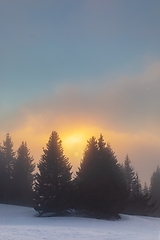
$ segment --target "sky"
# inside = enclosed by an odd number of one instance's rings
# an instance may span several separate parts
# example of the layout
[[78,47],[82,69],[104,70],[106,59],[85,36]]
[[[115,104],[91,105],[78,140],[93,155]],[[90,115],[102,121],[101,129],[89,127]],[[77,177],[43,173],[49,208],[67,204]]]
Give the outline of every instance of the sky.
[[149,184],[150,178],[160,161],[160,111],[159,107],[160,99],[160,30],[159,26],[160,20],[160,0],[76,0],[26,0],[0,0],[0,127],[0,142],[2,143],[7,133],[11,135],[15,150],[19,147],[22,141],[26,142],[37,163],[52,131],[57,131],[62,141],[65,155],[70,158],[74,172],[79,165],[88,139],[92,136],[98,137],[102,133],[106,142],[111,144],[119,162],[123,163],[127,153],[134,168],[138,173],[143,184],[145,180]]

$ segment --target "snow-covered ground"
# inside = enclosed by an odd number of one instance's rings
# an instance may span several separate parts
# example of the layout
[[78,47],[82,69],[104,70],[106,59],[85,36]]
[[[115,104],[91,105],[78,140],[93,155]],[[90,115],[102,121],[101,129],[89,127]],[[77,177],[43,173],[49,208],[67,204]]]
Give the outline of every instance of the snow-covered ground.
[[160,219],[158,218],[145,217],[135,216],[121,215],[122,219],[117,221],[113,221],[92,219],[73,217],[37,217],[35,211],[31,208],[15,206],[5,205],[0,204],[0,239],[7,240],[52,240],[56,239],[59,240],[71,240],[75,239],[84,240],[138,240],[160,240]]

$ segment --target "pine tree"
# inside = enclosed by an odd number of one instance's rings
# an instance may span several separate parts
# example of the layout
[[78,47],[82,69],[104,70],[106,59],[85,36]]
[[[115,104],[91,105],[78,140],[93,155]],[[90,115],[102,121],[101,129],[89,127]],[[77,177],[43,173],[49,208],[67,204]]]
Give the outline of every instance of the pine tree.
[[116,216],[124,207],[126,202],[127,196],[126,186],[123,178],[123,174],[121,170],[120,166],[117,161],[116,157],[109,144],[106,147],[102,134],[97,142],[94,136],[88,142],[87,148],[84,153],[84,156],[79,169],[77,173],[77,185],[81,194],[80,198],[82,203],[81,207],[88,211],[94,215],[103,217]]
[[154,212],[156,208],[156,203],[154,202],[151,203],[150,201],[151,197],[148,193],[144,194],[142,188],[138,175],[138,173],[136,173],[136,179],[133,194],[133,196],[131,200],[131,207],[132,205],[131,212],[132,214],[141,215],[149,215],[149,216],[153,215]]
[[131,165],[131,162],[128,155],[127,155],[125,159],[123,167],[124,171],[124,175],[127,187],[127,191],[128,190],[130,194],[130,198],[132,196],[134,189],[134,187],[136,179],[136,175],[134,171],[134,169]]
[[158,165],[157,168],[153,173],[151,177],[150,186],[150,187],[151,203],[155,201],[157,202],[157,210],[155,212],[155,216],[160,216],[160,168]]
[[35,169],[35,167],[34,160],[32,156],[30,156],[30,151],[27,147],[27,146],[26,142],[22,142],[22,143],[18,149],[17,153],[17,157],[15,162],[14,165],[13,184],[14,197],[13,202],[14,203],[22,205],[32,205],[33,193],[32,194],[33,179],[34,175],[33,173]]
[[[102,187],[104,183],[104,186],[101,192],[105,197],[106,201],[104,201],[104,205],[102,209],[101,210],[106,212],[110,212],[110,214],[114,214],[115,215],[121,212],[125,208],[127,201],[128,193],[123,173],[120,165],[117,160],[117,158],[109,143],[106,147],[106,145],[104,141],[103,136],[101,135],[98,141],[99,154],[100,158],[100,165],[99,163],[100,169],[99,174],[99,178],[101,178],[101,181]],[[104,193],[104,189],[106,189],[105,195]]]
[[5,160],[2,148],[2,146],[0,146],[0,202],[3,203],[5,202],[5,195],[6,189],[5,189],[6,173],[6,167]]
[[10,203],[12,199],[12,193],[13,175],[13,168],[15,160],[15,152],[13,150],[13,144],[10,136],[9,133],[6,135],[6,139],[7,140],[3,141],[2,150],[4,161],[4,172],[3,177],[4,175],[3,183],[5,187],[4,192],[4,202],[6,203]]
[[148,193],[143,191],[142,188],[139,178],[138,173],[136,173],[135,174],[134,169],[131,165],[131,162],[127,154],[123,167],[123,168],[125,179],[127,186],[128,192],[129,190],[129,195],[127,203],[127,207],[125,208],[124,212],[128,214],[145,215],[152,215],[155,210],[155,202],[150,203],[150,197]]
[[142,188],[141,183],[137,172],[135,175],[135,179],[133,185],[133,195],[137,195],[137,196],[142,194]]
[[77,172],[76,173],[75,186],[76,184],[76,191],[73,197],[77,196],[76,197],[75,201],[78,209],[92,211],[93,208],[95,203],[95,199],[93,202],[93,198],[94,199],[96,194],[95,189],[96,184],[97,186],[96,180],[97,166],[98,154],[98,150],[97,141],[95,137],[93,137],[88,140],[86,148],[84,152],[84,156],[79,168]]
[[58,132],[52,132],[48,142],[46,145],[46,149],[43,149],[43,154],[38,165],[39,171],[36,176],[35,187],[35,209],[40,212],[54,212],[59,213],[63,211],[64,209],[68,207],[68,203],[69,193],[71,186],[71,166],[68,160],[63,153],[62,143],[57,133]]
[[144,186],[142,190],[143,195],[148,194],[149,194],[149,189],[146,182],[145,181]]

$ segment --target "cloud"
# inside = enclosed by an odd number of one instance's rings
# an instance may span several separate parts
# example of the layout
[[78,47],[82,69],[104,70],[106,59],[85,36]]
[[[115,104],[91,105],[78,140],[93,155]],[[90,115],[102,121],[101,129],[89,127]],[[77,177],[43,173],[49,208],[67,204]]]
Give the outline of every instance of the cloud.
[[160,113],[158,110],[160,98],[160,63],[156,63],[146,69],[144,73],[134,77],[126,77],[115,82],[110,86],[105,86],[101,93],[100,101],[104,103],[102,109],[106,110],[104,114],[108,120],[109,124],[119,131],[139,132],[147,129],[148,127],[159,131]]
[[[60,85],[52,90],[52,94],[42,96],[24,106],[17,113],[13,112],[6,116],[5,121],[1,120],[1,137],[9,131],[13,137],[14,142],[16,142],[16,149],[23,139],[27,141],[29,146],[33,152],[37,162],[42,152],[42,147],[44,147],[52,130],[55,130],[64,138],[69,135],[78,136],[75,134],[84,133],[83,139],[87,139],[93,135],[97,137],[101,132],[105,137],[105,141],[110,142],[118,157],[121,162],[124,160],[126,154],[128,153],[135,168],[140,174],[140,179],[146,179],[146,177],[151,175],[159,161],[159,149],[160,141],[159,137],[160,129],[160,113],[159,109],[160,95],[160,62],[155,62],[146,68],[144,72],[134,76],[123,76],[118,79],[108,79],[101,81],[88,81],[77,84],[72,84]],[[71,154],[71,149],[68,151],[75,165],[78,166],[83,150],[79,148],[79,155],[75,157],[76,148]],[[82,144],[84,148],[86,143]],[[144,164],[145,166],[145,174],[144,171]]]
[[97,126],[99,125],[114,131],[136,133],[148,130],[151,131],[159,132],[160,126],[160,113],[159,109],[160,95],[160,62],[156,62],[151,66],[146,69],[143,73],[133,77],[122,77],[119,79],[112,81],[98,81],[75,84],[68,84],[61,86],[54,91],[53,95],[45,96],[27,106],[24,110],[26,115],[37,117],[38,120],[44,124],[62,124],[67,123],[78,124],[91,124]]
[[14,129],[22,128],[31,122],[31,118],[34,123],[32,125],[36,131],[48,129],[51,126],[56,129],[65,128],[72,126],[93,126],[117,132],[136,134],[143,132],[150,132],[156,135],[159,134],[160,128],[160,113],[159,109],[160,95],[160,62],[155,62],[142,73],[134,77],[130,76],[123,77],[110,81],[107,79],[102,81],[98,80],[93,82],[89,81],[73,84],[63,84],[55,88],[51,94],[42,96],[24,106],[16,112],[11,113],[1,120],[2,129],[6,131],[10,131]]

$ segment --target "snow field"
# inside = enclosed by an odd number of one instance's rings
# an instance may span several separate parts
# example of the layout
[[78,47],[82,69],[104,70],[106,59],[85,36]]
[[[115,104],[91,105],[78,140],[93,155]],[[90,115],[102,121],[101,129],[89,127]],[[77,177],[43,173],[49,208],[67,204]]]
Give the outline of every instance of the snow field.
[[121,220],[113,221],[93,219],[82,218],[76,217],[38,217],[34,209],[25,207],[14,206],[8,205],[4,205],[0,204],[0,239],[7,240],[56,240],[71,240],[75,239],[82,240],[135,240],[160,240],[160,219],[156,218],[136,216],[121,215],[122,219]]

